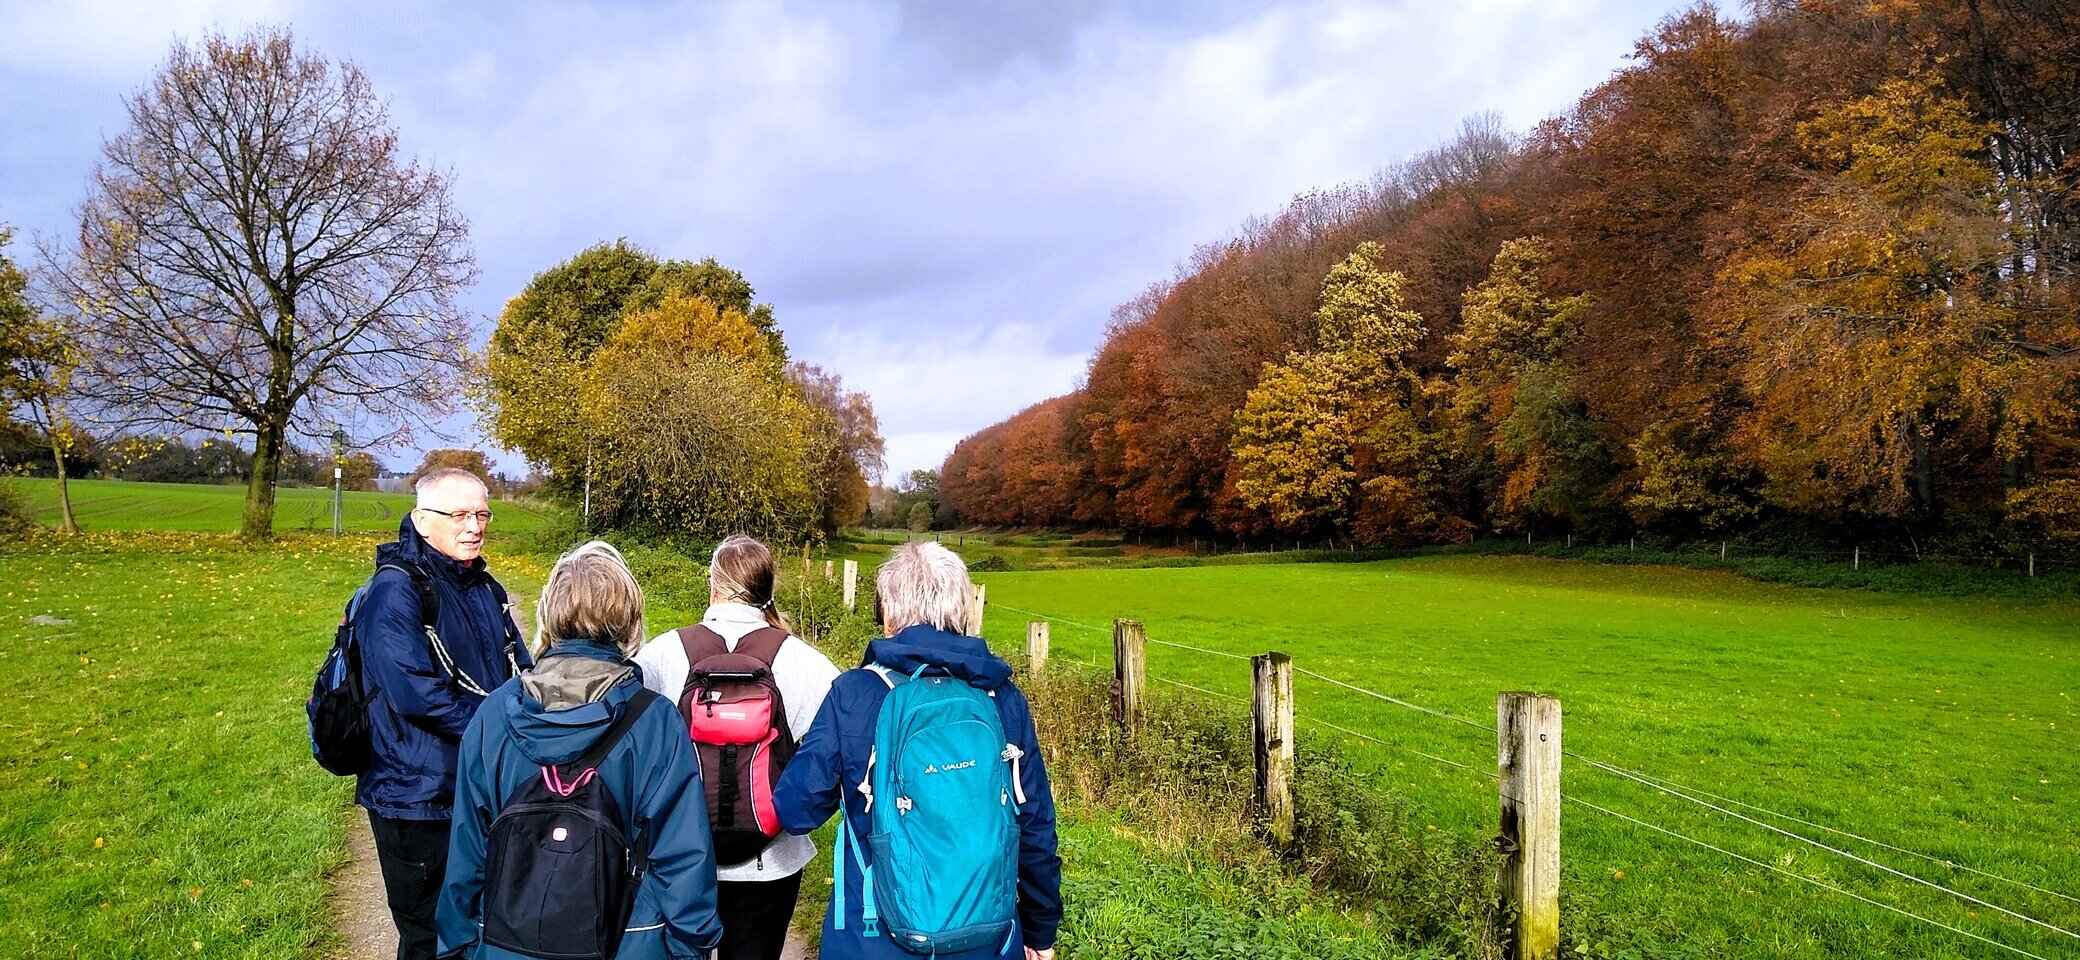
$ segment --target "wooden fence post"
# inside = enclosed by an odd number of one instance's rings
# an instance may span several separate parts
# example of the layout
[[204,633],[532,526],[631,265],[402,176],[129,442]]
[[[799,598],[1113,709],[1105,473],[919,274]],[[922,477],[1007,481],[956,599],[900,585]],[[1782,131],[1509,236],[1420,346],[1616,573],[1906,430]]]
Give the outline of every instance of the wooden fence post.
[[1501,884],[1503,899],[1515,909],[1516,924],[1511,941],[1511,960],[1555,960],[1558,956],[1559,922],[1561,763],[1562,710],[1559,700],[1533,693],[1503,692],[1498,695],[1498,755],[1500,823],[1500,845],[1504,855]]
[[2034,576],[2034,553],[2030,552],[2028,555],[2028,576],[2033,579]]
[[1723,540],[1720,553],[1720,559],[1724,562],[1727,558],[1727,542]]
[[1290,848],[1295,838],[1296,820],[1292,781],[1295,749],[1294,732],[1293,668],[1291,658],[1283,653],[1273,652],[1252,658],[1252,704],[1256,782],[1256,799],[1269,840],[1280,849]]
[[1144,625],[1138,621],[1120,619],[1114,622],[1115,684],[1114,704],[1116,720],[1125,725],[1131,725],[1138,721],[1143,706],[1146,674],[1145,647],[1146,638]]
[[1050,637],[1049,632],[1050,626],[1047,621],[1029,621],[1027,641],[1028,672],[1035,677],[1044,673],[1049,650]]
[[986,585],[974,584],[971,607],[968,635],[978,637],[982,635],[986,602]]
[[859,569],[857,561],[848,559],[843,562],[843,602],[845,607],[849,612],[856,609],[858,578]]
[[1852,569],[1860,571],[1860,545],[1852,547]]
[[827,581],[835,579],[834,561],[827,559],[824,564],[824,579]]

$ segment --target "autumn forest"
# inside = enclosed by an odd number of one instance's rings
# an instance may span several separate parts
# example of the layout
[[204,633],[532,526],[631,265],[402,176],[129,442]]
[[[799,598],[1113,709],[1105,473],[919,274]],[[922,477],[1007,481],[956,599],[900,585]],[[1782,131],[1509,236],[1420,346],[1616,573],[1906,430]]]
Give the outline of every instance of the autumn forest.
[[1467,120],[1457,138],[1361,183],[1303,194],[1283,210],[1193,252],[1175,277],[1118,307],[1081,389],[1034,406],[961,442],[941,470],[945,502],[969,522],[1011,526],[1093,526],[1234,540],[1417,544],[1526,533],[1676,539],[1732,536],[1988,549],[2055,549],[2080,537],[2080,320],[2080,11],[2064,0],[1818,0],[1758,3],[1739,16],[1704,5],[1670,18],[1639,42],[1629,64],[1563,114],[1519,135],[1489,116]]

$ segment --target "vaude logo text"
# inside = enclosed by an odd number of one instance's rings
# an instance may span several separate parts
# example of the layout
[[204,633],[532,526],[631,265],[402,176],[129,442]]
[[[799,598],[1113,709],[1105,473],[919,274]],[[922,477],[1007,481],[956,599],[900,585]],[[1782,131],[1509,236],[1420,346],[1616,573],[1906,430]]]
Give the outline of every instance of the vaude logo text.
[[948,764],[944,766],[929,765],[922,773],[928,775],[944,771],[950,771],[974,767],[978,763],[973,759],[956,763]]

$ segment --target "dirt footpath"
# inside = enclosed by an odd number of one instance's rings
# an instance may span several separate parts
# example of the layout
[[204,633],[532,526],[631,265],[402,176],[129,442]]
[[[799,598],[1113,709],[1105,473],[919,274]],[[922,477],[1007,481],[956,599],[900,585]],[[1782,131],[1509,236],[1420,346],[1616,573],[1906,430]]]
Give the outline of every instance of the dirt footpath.
[[[338,931],[344,942],[335,960],[392,960],[396,954],[396,931],[390,920],[373,839],[366,816],[359,807],[349,807],[343,823],[350,849],[350,860],[334,877],[329,896]],[[790,935],[782,960],[814,960],[796,937]]]

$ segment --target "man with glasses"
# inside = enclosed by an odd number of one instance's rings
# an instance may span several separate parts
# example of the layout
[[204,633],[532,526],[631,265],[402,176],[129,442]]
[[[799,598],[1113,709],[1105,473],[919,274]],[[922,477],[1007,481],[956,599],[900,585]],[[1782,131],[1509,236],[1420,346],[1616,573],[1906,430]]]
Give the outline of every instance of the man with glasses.
[[375,762],[358,778],[356,802],[367,810],[399,943],[398,960],[433,960],[436,951],[435,912],[446,864],[459,741],[482,700],[530,662],[504,588],[489,574],[481,552],[492,515],[484,482],[466,469],[441,469],[425,475],[416,484],[417,505],[402,521],[397,540],[376,548],[376,571],[352,620],[370,693],[368,708]]

